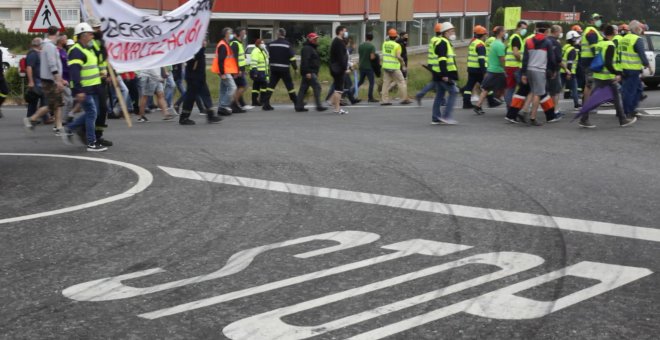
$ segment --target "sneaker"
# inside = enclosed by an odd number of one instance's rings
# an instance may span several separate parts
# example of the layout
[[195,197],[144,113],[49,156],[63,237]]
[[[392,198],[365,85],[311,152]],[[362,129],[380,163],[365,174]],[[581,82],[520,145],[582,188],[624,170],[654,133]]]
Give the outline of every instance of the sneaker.
[[70,131],[65,128],[61,129],[63,130],[61,134],[60,135],[62,138],[63,143],[67,145],[73,145],[73,141],[74,133]]
[[250,110],[254,109],[256,107],[251,105],[246,105],[240,108],[242,108],[242,109],[247,111]]
[[169,114],[163,117],[164,122],[165,121],[171,121],[174,117],[174,115]]
[[212,124],[217,124],[221,122],[223,120],[222,117],[218,116],[208,116],[207,121],[207,123]]
[[635,112],[634,110],[632,115],[637,117],[641,117],[650,115],[649,113],[643,110],[636,110]]
[[503,103],[503,102],[497,99],[495,99],[491,102],[489,102],[489,108],[496,108],[504,104]]
[[519,122],[517,120],[507,117],[503,118],[508,122],[512,124],[518,124]]
[[398,104],[403,105],[408,105],[412,103],[412,101],[408,99],[402,101]]
[[34,127],[38,124],[30,119],[31,118],[25,117],[23,120],[24,126],[26,130],[27,131],[29,132],[34,131]]
[[360,99],[354,99],[356,100],[352,100],[350,101],[352,105],[358,104],[359,103],[363,101]]
[[141,123],[150,121],[145,117],[147,116],[141,116],[141,117],[137,119],[137,122]]
[[393,104],[390,102],[384,102],[379,105],[383,106],[390,106]]
[[267,104],[262,107],[263,112],[264,111],[272,111],[275,109],[269,104]]
[[529,125],[534,126],[543,126],[543,124],[539,122],[535,119],[530,119],[530,121]]
[[99,144],[103,146],[108,147],[113,146],[113,142],[109,140],[102,138],[98,138],[97,140],[97,144]]
[[329,108],[324,106],[320,106],[316,108],[316,111],[321,112],[329,110],[327,109]]
[[593,124],[588,121],[581,121],[580,120],[579,125],[581,128],[590,129],[596,128],[596,125]]
[[620,122],[620,127],[627,127],[633,125],[637,120],[636,116],[631,119],[624,119],[624,120]]
[[527,120],[528,115],[529,114],[523,111],[522,113],[518,113],[517,117],[519,122],[526,124],[528,123],[528,118]]
[[547,121],[547,123],[554,123],[558,122],[563,119],[564,115],[560,113],[556,113],[555,118],[551,120]]
[[102,152],[107,150],[107,147],[105,147],[97,143],[92,143],[94,144],[88,144],[87,147],[87,151],[90,152]]
[[415,98],[417,105],[421,107],[422,105],[422,98],[418,96],[415,96]]
[[336,114],[341,115],[345,115],[349,113],[349,112],[343,109],[339,109],[341,110],[335,112]]
[[475,106],[474,105],[473,110],[477,115],[484,115],[485,113],[486,112],[482,109],[483,108],[479,106]]
[[614,102],[610,101],[606,102],[600,105],[602,107],[612,107],[614,106]]
[[179,123],[181,125],[194,125],[196,124],[195,121],[194,121],[190,119],[186,118],[187,119],[180,120]]
[[441,118],[440,121],[442,124],[451,125],[455,125],[459,123],[456,120],[450,119]]
[[574,104],[574,109],[577,110],[581,109],[582,107],[582,105],[580,104],[576,104],[575,106]]
[[63,129],[59,129],[54,127],[53,130],[54,135],[59,137],[63,133]]
[[431,125],[440,125],[443,123],[439,120],[432,120],[431,123]]
[[232,110],[223,107],[219,107],[217,110],[217,114],[220,116],[231,116],[232,114]]
[[180,105],[176,105],[176,103],[173,107],[173,110],[176,115],[179,115],[180,114],[179,110],[180,112]]
[[307,112],[310,111],[306,108],[295,108],[295,111],[298,112]]

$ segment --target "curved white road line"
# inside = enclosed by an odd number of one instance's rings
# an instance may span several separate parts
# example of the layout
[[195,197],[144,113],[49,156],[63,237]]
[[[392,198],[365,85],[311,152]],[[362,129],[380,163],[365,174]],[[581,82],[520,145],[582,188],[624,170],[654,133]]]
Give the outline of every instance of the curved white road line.
[[61,158],[91,161],[119,166],[130,170],[138,176],[138,180],[136,184],[125,192],[102,199],[70,207],[44,212],[10,218],[0,219],[0,224],[12,223],[66,213],[89,208],[128,198],[143,191],[153,183],[153,176],[148,170],[136,165],[128,163],[106,159],[78,156],[43,154],[9,153],[0,153],[0,156],[42,157]]

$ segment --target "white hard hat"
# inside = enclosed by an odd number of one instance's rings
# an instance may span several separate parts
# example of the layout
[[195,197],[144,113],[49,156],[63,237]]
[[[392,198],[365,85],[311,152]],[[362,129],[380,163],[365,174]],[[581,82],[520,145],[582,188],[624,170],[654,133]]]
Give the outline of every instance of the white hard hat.
[[454,25],[449,22],[445,22],[443,23],[442,24],[441,33],[443,33],[451,29],[453,29],[455,28]]
[[77,35],[81,34],[86,32],[93,33],[94,31],[91,26],[87,23],[83,22],[76,25],[74,30],[74,34]]
[[572,30],[568,32],[567,31],[566,39],[569,40],[577,40],[580,36],[580,35],[577,31]]
[[90,17],[87,19],[87,23],[92,27],[101,27],[101,21],[95,17]]
[[75,43],[73,39],[68,39],[66,43],[67,46],[74,45]]

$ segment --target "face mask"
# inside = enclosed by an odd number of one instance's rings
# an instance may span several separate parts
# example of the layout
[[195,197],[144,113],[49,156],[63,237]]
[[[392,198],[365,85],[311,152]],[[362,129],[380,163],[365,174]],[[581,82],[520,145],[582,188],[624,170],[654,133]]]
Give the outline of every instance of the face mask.
[[563,33],[560,33],[558,37],[558,39],[562,39],[563,37]]
[[92,48],[94,45],[93,40],[91,40],[87,43],[87,47],[89,48]]
[[595,26],[599,28],[602,26],[602,20],[598,19],[600,20],[598,20],[595,22]]
[[234,34],[230,34],[229,36],[229,40],[233,40],[234,38]]
[[525,37],[527,33],[527,29],[521,29],[520,31],[520,35],[524,37],[524,35]]
[[347,31],[345,31],[343,35],[344,38],[348,38],[349,36],[349,32]]
[[265,50],[266,49],[266,45],[264,44],[260,44],[259,47],[260,49]]
[[455,41],[457,37],[456,36],[455,34],[451,34],[448,39],[451,41]]
[[509,34],[507,33],[506,32],[503,39],[505,40],[505,41],[509,39]]

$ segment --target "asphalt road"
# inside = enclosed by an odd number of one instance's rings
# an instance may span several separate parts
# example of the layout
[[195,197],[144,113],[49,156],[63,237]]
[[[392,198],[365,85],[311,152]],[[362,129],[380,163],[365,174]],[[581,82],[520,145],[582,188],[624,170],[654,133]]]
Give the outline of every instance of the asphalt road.
[[[66,146],[44,125],[27,134],[20,123],[25,108],[5,107],[0,130],[0,339],[299,339],[312,337],[323,339],[657,339],[660,332],[660,256],[660,117],[646,117],[630,128],[620,129],[613,115],[599,114],[593,120],[598,129],[582,130],[568,120],[539,127],[505,125],[503,109],[488,110],[484,117],[463,109],[456,112],[457,126],[430,126],[430,101],[422,107],[353,106],[347,116],[313,112],[299,113],[280,105],[274,112],[256,111],[228,118],[219,125],[206,125],[202,116],[194,116],[199,125],[188,127],[161,121],[154,112],[150,122],[128,129],[123,121],[111,121],[105,136],[116,143],[107,153],[87,154],[82,146]],[[660,106],[660,91],[651,91],[642,106],[652,113]]]

